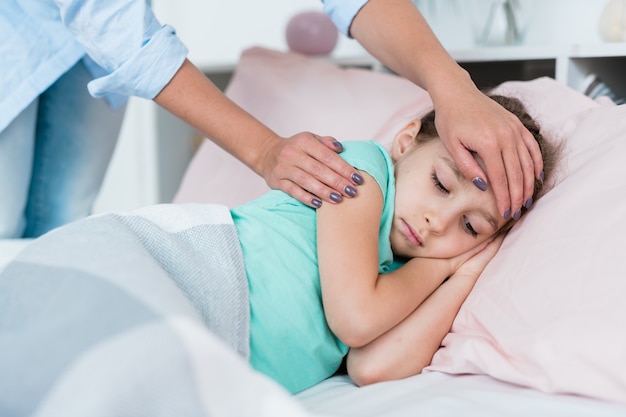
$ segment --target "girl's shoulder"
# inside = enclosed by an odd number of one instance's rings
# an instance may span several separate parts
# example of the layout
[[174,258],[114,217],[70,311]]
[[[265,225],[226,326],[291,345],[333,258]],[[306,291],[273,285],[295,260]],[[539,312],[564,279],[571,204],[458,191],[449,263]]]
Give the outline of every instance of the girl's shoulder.
[[342,156],[351,155],[372,155],[389,156],[389,152],[384,146],[377,142],[373,140],[351,140],[349,141],[343,141],[342,144],[344,149],[341,153]]
[[390,155],[387,149],[382,145],[372,140],[366,140],[362,141],[343,141],[344,149],[340,154],[347,162],[357,169],[366,172],[374,178],[384,190],[388,186],[390,181],[393,177],[393,163]]

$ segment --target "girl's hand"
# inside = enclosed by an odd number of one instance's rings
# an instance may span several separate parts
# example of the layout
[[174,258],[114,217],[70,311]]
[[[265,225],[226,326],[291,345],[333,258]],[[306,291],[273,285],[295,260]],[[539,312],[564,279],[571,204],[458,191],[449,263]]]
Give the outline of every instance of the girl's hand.
[[504,237],[498,236],[492,240],[456,258],[455,261],[463,261],[449,279],[441,285],[412,312],[409,316],[387,332],[366,345],[350,349],[347,360],[348,372],[355,383],[361,386],[383,381],[399,379],[420,373],[431,361],[434,354],[439,348],[443,339],[450,329],[459,310],[485,267],[498,251]]
[[498,251],[504,239],[504,235],[500,235],[483,245],[482,248],[467,260],[460,265],[452,277],[458,277],[462,276],[477,279],[484,270],[488,264]]
[[345,162],[337,153],[343,150],[342,144],[332,137],[326,136],[322,137],[308,132],[303,132],[277,142],[266,153],[262,175],[269,186],[274,189],[280,189],[303,203],[315,208],[319,208],[324,200],[329,203],[339,203],[345,197],[351,198],[357,195],[356,186],[363,184],[363,179],[356,169]]
[[445,261],[449,264],[449,272],[448,277],[452,276],[463,264],[486,248],[490,241],[488,240],[455,257],[451,258],[443,259]]

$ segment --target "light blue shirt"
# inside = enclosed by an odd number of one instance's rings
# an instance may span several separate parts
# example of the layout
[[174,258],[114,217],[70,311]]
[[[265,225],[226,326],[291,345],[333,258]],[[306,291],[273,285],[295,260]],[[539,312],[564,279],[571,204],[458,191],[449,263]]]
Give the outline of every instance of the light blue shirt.
[[[294,394],[331,376],[338,368],[348,349],[329,329],[323,311],[317,254],[316,227],[316,211],[280,191],[271,191],[258,199],[230,210],[240,239],[250,291],[250,363],[253,368],[271,377]],[[386,273],[398,266],[394,261],[389,238],[393,216],[395,193],[395,184],[393,163],[386,150],[373,141],[347,142],[341,154],[348,163],[370,174],[380,186],[384,200],[378,243],[379,273]]]
[[86,64],[95,78],[88,86],[91,94],[96,97],[114,94],[152,99],[171,79],[182,64],[187,54],[187,49],[177,37],[172,27],[160,24],[145,1],[135,0],[1,0],[0,5],[0,106],[0,130],[4,129],[18,114],[62,75],[87,54]]
[[[89,92],[96,97],[106,97],[113,106],[123,103],[128,95],[151,99],[168,83],[182,64],[187,54],[187,49],[177,37],[173,28],[159,23],[149,6],[149,1],[133,0],[0,0],[0,119],[0,131],[4,130],[12,120],[37,97],[82,58],[95,79],[89,84]],[[353,19],[367,0],[323,0],[324,9],[341,32],[347,35]]]
[[356,15],[367,1],[368,0],[322,0],[324,11],[332,20],[343,35],[349,36],[349,30],[353,20]]

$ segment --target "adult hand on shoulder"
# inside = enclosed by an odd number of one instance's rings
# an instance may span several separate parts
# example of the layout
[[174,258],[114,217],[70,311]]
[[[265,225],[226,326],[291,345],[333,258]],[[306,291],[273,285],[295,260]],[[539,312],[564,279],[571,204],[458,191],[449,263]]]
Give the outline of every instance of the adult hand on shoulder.
[[338,154],[344,149],[340,142],[329,136],[322,137],[308,132],[301,132],[289,138],[274,142],[267,150],[263,166],[262,175],[269,187],[282,190],[303,203],[313,207],[320,208],[322,200],[332,203],[339,203],[344,197],[354,197],[357,193],[356,186],[363,184],[363,178],[355,169],[344,161]]
[[332,203],[339,203],[344,197],[354,197],[357,192],[355,186],[362,184],[363,178],[337,154],[344,147],[332,137],[321,137],[308,132],[299,133],[287,139],[283,139],[224,95],[202,72],[189,61],[185,60],[179,70],[166,86],[154,98],[155,102],[201,132],[229,153],[235,156],[262,177],[271,188],[283,190],[303,203],[316,208],[321,206],[322,200]]
[[[436,124],[439,135],[454,159],[462,173],[478,187],[485,190],[487,186],[486,179],[491,186],[495,194],[499,212],[506,218],[516,215],[523,205],[531,206],[535,178],[540,178],[543,168],[543,164],[540,149],[533,136],[515,116],[471,85],[463,90],[454,89],[454,97],[450,96],[435,103],[436,113]],[[474,151],[484,163],[486,175],[480,165],[473,156]]]

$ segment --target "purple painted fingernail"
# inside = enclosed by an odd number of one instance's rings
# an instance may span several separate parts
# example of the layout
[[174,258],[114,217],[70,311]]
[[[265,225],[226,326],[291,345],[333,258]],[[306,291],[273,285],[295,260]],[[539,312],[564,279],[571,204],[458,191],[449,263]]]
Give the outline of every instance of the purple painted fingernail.
[[541,182],[543,182],[545,177],[545,174],[543,170],[542,170],[540,174],[540,178]]
[[316,208],[320,208],[322,205],[322,201],[316,198],[314,198],[311,200],[311,204]]
[[338,203],[342,201],[342,196],[339,194],[335,192],[331,192],[330,195],[330,199],[335,202]]
[[521,209],[517,211],[516,212],[513,217],[515,221],[519,220],[519,219],[521,216]]
[[350,197],[352,197],[356,196],[357,192],[357,190],[353,187],[349,185],[344,188],[345,193]]
[[341,142],[337,141],[335,141],[332,143],[335,148],[341,151],[343,150],[343,146]]
[[507,208],[504,214],[504,219],[507,220],[510,218],[511,212],[510,208]]
[[533,198],[531,197],[527,199],[524,205],[524,206],[526,209],[530,209],[531,205],[532,207],[533,202]]
[[364,181],[363,177],[359,174],[357,173],[353,173],[351,176],[352,181],[358,185],[362,185]]
[[481,178],[479,177],[475,177],[472,181],[476,187],[482,191],[486,191],[487,189],[487,185],[485,181]]

